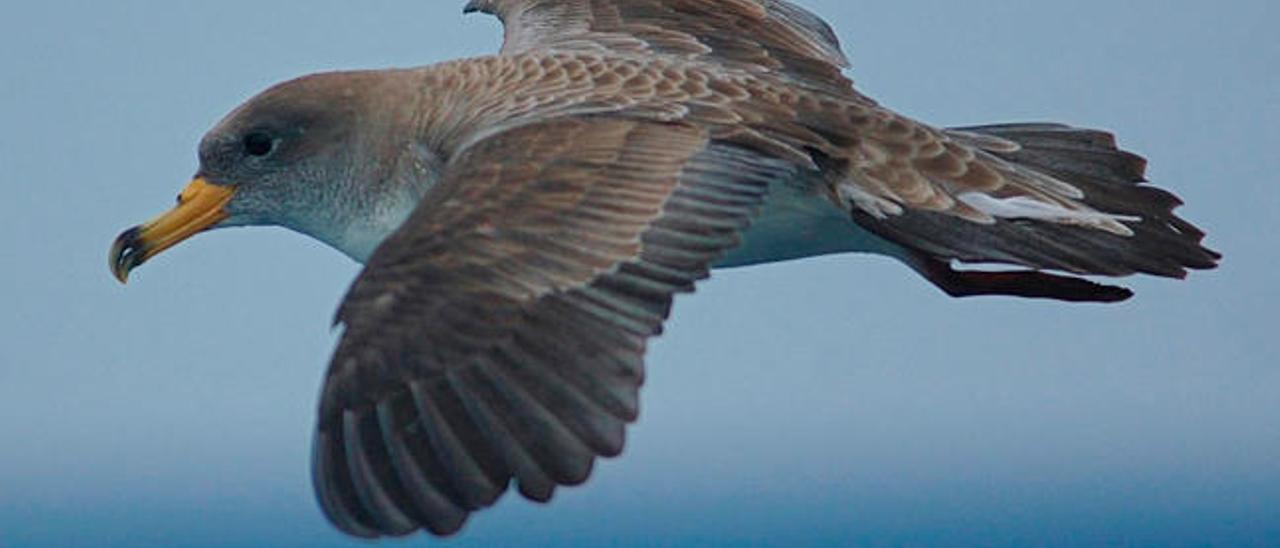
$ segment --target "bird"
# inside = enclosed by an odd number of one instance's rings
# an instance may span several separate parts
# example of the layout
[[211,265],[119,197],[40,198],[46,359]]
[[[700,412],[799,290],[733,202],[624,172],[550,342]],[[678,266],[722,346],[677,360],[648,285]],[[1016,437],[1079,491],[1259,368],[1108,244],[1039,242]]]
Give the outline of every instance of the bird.
[[310,465],[318,504],[334,527],[362,538],[457,534],[474,512],[491,506],[512,488],[531,501],[548,502],[558,488],[586,482],[597,459],[620,455],[627,426],[638,419],[646,343],[661,332],[676,295],[690,292],[714,270],[838,253],[872,253],[894,257],[951,296],[998,295],[1098,303],[1125,301],[1132,291],[1088,278],[1145,274],[1176,278],[1217,265],[1222,256],[1201,244],[1206,233],[1174,213],[1180,198],[1145,181],[1146,160],[1120,148],[1110,132],[1047,122],[940,128],[901,115],[858,91],[847,73],[849,64],[832,28],[820,17],[785,0],[471,0],[463,10],[494,15],[504,23],[504,42],[497,54],[404,69],[338,71],[303,76],[271,87],[230,112],[199,142],[199,168],[172,211],[120,233],[109,253],[109,268],[122,283],[137,266],[195,234],[227,226],[278,225],[316,238],[364,265],[339,306],[334,322],[341,330],[320,397]]

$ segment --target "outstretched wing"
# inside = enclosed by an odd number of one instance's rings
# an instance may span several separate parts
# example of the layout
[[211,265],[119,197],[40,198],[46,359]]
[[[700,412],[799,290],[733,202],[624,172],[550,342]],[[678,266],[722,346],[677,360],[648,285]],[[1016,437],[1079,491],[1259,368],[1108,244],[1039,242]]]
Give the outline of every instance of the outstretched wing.
[[804,85],[848,92],[852,83],[840,73],[849,64],[832,29],[817,16],[784,0],[471,0],[465,11],[480,11],[498,16],[506,27],[502,54],[515,54],[533,50],[606,52],[614,56],[657,55],[707,61],[744,70],[766,70]]
[[556,486],[585,482],[597,456],[616,456],[624,445],[624,425],[637,417],[646,340],[659,332],[675,293],[690,291],[714,261],[735,245],[765,195],[769,182],[792,174],[793,165],[715,140],[698,126],[595,117],[562,119],[518,128],[483,140],[458,156],[409,220],[378,248],[344,300],[336,319],[346,327],[330,366],[322,398],[312,471],[319,498],[329,518],[345,532],[366,537],[408,534],[423,528],[440,535],[458,531],[471,511],[493,504],[514,479],[526,498],[548,501]]

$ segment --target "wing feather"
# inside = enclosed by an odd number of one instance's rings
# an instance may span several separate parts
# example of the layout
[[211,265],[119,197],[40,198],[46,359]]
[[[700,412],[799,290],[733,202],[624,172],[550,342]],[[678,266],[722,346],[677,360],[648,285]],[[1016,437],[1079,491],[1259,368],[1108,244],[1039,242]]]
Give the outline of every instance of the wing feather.
[[523,495],[538,502],[550,499],[557,486],[585,482],[598,458],[618,455],[625,441],[625,425],[637,417],[646,339],[660,332],[675,294],[690,290],[732,246],[763,201],[770,182],[793,175],[796,165],[714,140],[710,131],[697,126],[598,116],[561,119],[520,127],[479,142],[452,161],[441,183],[404,225],[378,248],[339,309],[338,320],[346,327],[330,366],[320,410],[314,471],[321,502],[338,527],[361,536],[402,535],[424,528],[436,534],[450,534],[462,526],[469,512],[491,505],[514,479]]
[[464,10],[494,14],[503,21],[506,31],[502,54],[513,55],[538,50],[606,53],[617,56],[662,56],[707,62],[750,71],[771,71],[804,86],[849,92],[852,84],[840,71],[850,66],[833,31],[821,18],[785,0],[472,0]]
[[468,513],[454,501],[463,497],[449,492],[451,486],[444,475],[462,476],[448,473],[456,471],[447,466],[448,461],[436,456],[441,454],[423,442],[420,423],[416,424],[416,413],[405,397],[384,400],[377,407],[379,427],[384,436],[388,458],[405,495],[416,510],[415,515],[423,519],[428,530],[448,530],[461,526]]

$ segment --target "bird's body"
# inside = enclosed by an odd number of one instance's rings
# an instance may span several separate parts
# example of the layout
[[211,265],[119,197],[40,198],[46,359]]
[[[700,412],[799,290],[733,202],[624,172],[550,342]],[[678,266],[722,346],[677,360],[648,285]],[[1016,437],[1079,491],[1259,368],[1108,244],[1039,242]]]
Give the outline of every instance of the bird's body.
[[[187,236],[212,227],[275,224],[311,235],[365,264],[336,317],[345,327],[322,394],[313,468],[321,506],[340,529],[361,536],[456,532],[472,511],[491,505],[513,482],[530,499],[547,500],[557,486],[584,482],[596,457],[621,452],[625,424],[636,419],[646,340],[659,332],[675,294],[688,291],[715,266],[740,266],[851,250],[893,255],[952,295],[998,294],[1080,301],[1116,301],[1128,291],[1042,270],[1120,276],[1139,272],[1180,277],[1190,268],[1212,268],[1218,256],[1200,245],[1203,233],[1172,213],[1179,200],[1142,182],[1144,160],[1117,148],[1110,134],[1047,123],[939,129],[897,114],[857,92],[841,70],[847,65],[831,30],[817,17],[781,0],[476,0],[467,7],[499,16],[506,26],[506,44],[497,55],[404,70],[344,72],[309,76],[275,86],[229,114],[201,143],[201,170],[173,213],[121,235],[111,257],[117,276]],[[1031,269],[997,273],[953,271],[952,261],[1013,264]]]
[[[400,115],[420,122],[393,148],[398,154],[380,164],[396,166],[378,185],[354,184],[346,192],[298,196],[298,201],[323,206],[300,210],[307,215],[280,216],[283,226],[315,237],[363,264],[380,243],[410,215],[436,178],[431,167],[493,133],[535,121],[567,116],[599,115],[620,116],[663,123],[691,121],[728,132],[737,128],[742,116],[732,111],[735,101],[758,100],[759,95],[743,95],[730,86],[759,85],[773,95],[788,85],[764,75],[700,63],[665,59],[610,58],[589,54],[566,55],[536,52],[512,56],[492,56],[380,74],[383,84],[373,89],[365,84],[368,73],[333,73],[306,77],[324,82],[323,88],[343,89],[349,101],[374,91],[390,104],[413,104],[415,96],[428,92],[433,100],[423,105],[425,111]],[[813,166],[773,183],[763,209],[743,235],[743,244],[730,252],[718,265],[737,266],[849,251],[886,251],[894,247],[851,221],[847,210],[832,199],[821,169]],[[729,119],[729,124],[699,119],[694,112],[700,108]],[[320,82],[287,82],[283,89],[315,85]],[[838,97],[812,91],[816,100],[839,101]],[[856,106],[870,105],[870,100],[854,95]],[[793,117],[806,115],[799,104]],[[653,87],[666,82],[665,94]]]

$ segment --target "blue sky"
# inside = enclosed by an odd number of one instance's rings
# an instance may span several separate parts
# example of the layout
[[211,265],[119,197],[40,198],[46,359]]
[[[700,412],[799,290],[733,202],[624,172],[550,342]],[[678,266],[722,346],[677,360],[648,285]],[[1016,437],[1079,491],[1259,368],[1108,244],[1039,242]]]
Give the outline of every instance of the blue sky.
[[[854,63],[853,75],[865,92],[914,117],[942,125],[1049,120],[1114,130],[1123,145],[1150,158],[1152,179],[1186,199],[1185,215],[1209,231],[1209,244],[1227,255],[1223,268],[1182,281],[1131,279],[1137,298],[1116,306],[1080,306],[1004,299],[953,301],[888,259],[846,255],[719,273],[694,296],[679,299],[668,333],[652,346],[643,415],[622,458],[602,463],[586,487],[564,490],[548,509],[512,497],[474,519],[453,545],[726,544],[1280,543],[1280,331],[1277,323],[1280,207],[1280,73],[1279,4],[1265,0],[1221,2],[989,1],[802,1],[833,23]],[[115,234],[167,208],[195,168],[195,145],[202,133],[235,104],[274,82],[317,70],[417,65],[494,51],[501,37],[496,21],[460,15],[460,1],[292,2],[94,2],[15,3],[0,22],[0,299],[0,546],[345,545],[313,503],[307,466],[315,399],[334,338],[328,319],[358,266],[322,245],[279,229],[237,229],[202,235],[140,269],[126,288],[110,279],[104,257]]]

